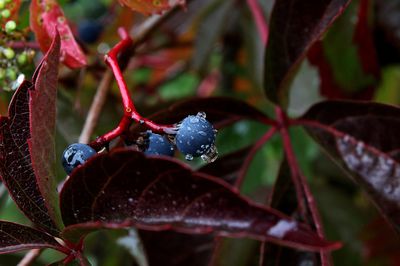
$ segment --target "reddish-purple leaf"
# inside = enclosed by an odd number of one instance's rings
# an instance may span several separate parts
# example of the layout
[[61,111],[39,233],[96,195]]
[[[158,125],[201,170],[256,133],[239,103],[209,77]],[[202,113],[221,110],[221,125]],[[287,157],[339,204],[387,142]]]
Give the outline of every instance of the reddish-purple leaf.
[[[164,110],[157,113],[149,118],[156,122],[163,124],[172,124],[177,123],[184,119],[186,116],[195,114],[198,112],[205,112],[209,121],[214,124],[215,128],[220,128],[242,119],[247,119],[259,121],[271,124],[271,120],[263,113],[254,107],[243,101],[237,100],[233,98],[223,97],[211,97],[209,98],[200,98],[192,99],[175,104]],[[143,128],[136,124],[133,128],[133,132],[142,132]]]
[[57,33],[54,40],[48,52],[42,61],[34,76],[34,89],[30,90],[29,106],[30,120],[30,138],[28,141],[32,164],[40,191],[44,198],[49,214],[55,222],[58,228],[62,228],[62,221],[59,209],[58,198],[55,180],[56,173],[55,169],[56,163],[55,140],[56,106],[57,90],[58,72],[60,53],[60,37]]
[[297,68],[306,55],[309,49],[322,35],[333,22],[344,10],[350,2],[350,0],[281,0],[275,2],[270,21],[270,36],[266,51],[265,62],[265,73],[264,77],[266,94],[270,100],[282,106],[288,105],[288,91],[293,77]]
[[388,219],[398,226],[400,222],[400,164],[398,160],[390,155],[400,149],[400,109],[393,106],[375,103],[330,101],[317,104],[310,109],[303,117],[303,123],[308,131],[336,162],[338,162],[369,195]]
[[56,198],[56,188],[53,183],[55,154],[54,149],[55,98],[55,87],[58,71],[59,37],[56,37],[51,48],[40,65],[36,72],[35,85],[26,80],[15,93],[9,107],[9,117],[0,117],[0,174],[12,197],[19,207],[35,224],[53,234],[57,234],[62,226]]
[[52,248],[58,250],[62,250],[63,248],[54,238],[47,234],[41,231],[22,225],[4,221],[0,221],[0,254],[17,252],[23,250],[43,248]]
[[268,209],[250,202],[231,189],[228,185],[217,178],[192,171],[184,165],[172,159],[148,158],[141,153],[129,150],[122,150],[99,155],[88,161],[84,166],[77,169],[65,184],[61,193],[61,209],[64,222],[68,226],[64,232],[65,236],[80,234],[79,230],[88,231],[103,227],[108,228],[135,226],[141,229],[152,230],[173,230],[184,233],[201,234],[214,232],[219,235],[233,237],[245,237],[268,241],[292,247],[310,250],[331,249],[337,248],[341,245],[337,243],[330,243],[320,238],[303,224],[293,220],[272,209]]
[[160,265],[167,266],[203,266],[208,264],[214,244],[214,240],[211,235],[189,235],[170,231],[158,232],[142,231],[140,233],[140,237],[144,246],[149,263],[150,266],[156,266]]

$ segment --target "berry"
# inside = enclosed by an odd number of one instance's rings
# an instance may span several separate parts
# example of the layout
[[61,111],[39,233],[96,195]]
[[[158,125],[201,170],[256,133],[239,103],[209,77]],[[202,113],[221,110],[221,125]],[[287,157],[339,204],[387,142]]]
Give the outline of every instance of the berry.
[[67,174],[70,175],[75,168],[83,164],[90,158],[97,154],[95,150],[89,146],[85,144],[78,143],[74,143],[69,146],[64,150],[62,158],[62,164]]
[[86,43],[91,44],[96,42],[100,36],[103,30],[103,25],[100,23],[94,20],[85,20],[78,25],[78,35],[81,40]]
[[143,152],[147,155],[163,155],[172,157],[174,154],[174,150],[173,146],[166,137],[161,135],[149,132],[148,139],[148,145],[145,151]]
[[8,21],[5,25],[5,30],[7,33],[11,33],[15,30],[17,26],[15,21],[12,20]]
[[210,123],[200,114],[194,116],[189,116],[184,119],[180,124],[179,128],[176,135],[176,145],[179,150],[184,154],[185,154],[188,161],[194,157],[198,157],[207,154],[214,146],[216,135],[215,131],[211,123]]

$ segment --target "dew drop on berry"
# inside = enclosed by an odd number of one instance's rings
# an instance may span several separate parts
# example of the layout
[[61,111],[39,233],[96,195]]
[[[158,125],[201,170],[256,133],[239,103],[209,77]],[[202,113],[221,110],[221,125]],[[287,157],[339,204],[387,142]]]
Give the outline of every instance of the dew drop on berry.
[[189,154],[187,154],[186,153],[185,158],[187,161],[192,161],[194,159],[193,155]]
[[199,123],[200,120],[199,119],[197,116],[192,116],[191,118],[190,116],[190,121],[189,119],[190,123],[194,124]]
[[204,112],[198,112],[196,116],[201,117],[199,118],[204,118],[205,120],[206,116],[206,113]]
[[208,149],[207,153],[201,156],[202,160],[208,163],[211,163],[217,160],[218,156],[218,151],[215,145],[213,145]]

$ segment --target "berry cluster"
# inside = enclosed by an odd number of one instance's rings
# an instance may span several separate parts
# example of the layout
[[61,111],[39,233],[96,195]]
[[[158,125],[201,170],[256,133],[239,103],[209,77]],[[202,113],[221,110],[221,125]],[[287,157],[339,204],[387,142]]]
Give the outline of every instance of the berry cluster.
[[[192,160],[196,157],[200,157],[207,162],[212,162],[216,160],[218,154],[215,145],[216,131],[210,122],[207,121],[204,113],[199,113],[196,115],[190,115],[177,124],[175,134],[165,135],[156,134],[150,131],[145,132],[144,136],[136,143],[146,155],[167,156],[172,157],[175,153],[175,146],[183,154],[187,160]],[[76,143],[69,146],[63,153],[62,162],[65,170],[69,175],[77,166],[81,165],[96,154],[95,150],[88,145],[79,143]]]
[[15,3],[11,0],[0,0],[0,23],[1,27],[0,38],[0,87],[4,90],[15,90],[23,82],[25,75],[23,74],[24,68],[28,67],[33,60],[35,54],[34,50],[23,47],[18,47],[18,49],[14,49],[9,45],[20,42],[21,43],[25,42],[28,34],[28,31],[22,31],[17,29],[17,23],[12,19],[12,13],[16,10]]

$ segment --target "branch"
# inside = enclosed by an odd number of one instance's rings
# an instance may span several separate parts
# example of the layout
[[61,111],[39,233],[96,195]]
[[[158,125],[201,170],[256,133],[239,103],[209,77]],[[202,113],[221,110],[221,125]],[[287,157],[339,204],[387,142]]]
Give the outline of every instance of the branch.
[[30,266],[40,255],[42,251],[41,249],[33,249],[26,253],[24,257],[17,265],[18,266]]
[[[306,199],[308,208],[310,212],[315,225],[315,229],[317,233],[320,237],[325,238],[323,227],[320,215],[313,195],[311,191],[307,181],[305,177],[302,173],[297,161],[293,148],[288,130],[288,125],[293,125],[293,121],[291,121],[287,118],[285,113],[283,112],[281,108],[277,107],[276,111],[277,115],[279,121],[282,121],[281,133],[284,145],[284,148],[289,165],[291,169],[292,177],[294,184],[300,188],[296,188],[296,192],[301,194],[297,195],[299,199],[299,207],[305,215],[306,211],[303,201],[303,197]],[[322,266],[326,266],[331,265],[329,255],[329,253],[324,252],[320,252]],[[300,189],[302,191],[297,191]]]
[[247,3],[252,13],[259,32],[262,41],[264,45],[266,45],[268,41],[269,33],[269,28],[267,24],[266,20],[262,12],[262,10],[258,2],[258,0],[247,0]]
[[239,172],[238,178],[235,183],[235,188],[240,189],[241,186],[246,176],[246,174],[254,157],[260,148],[274,136],[278,129],[275,127],[273,127],[257,141],[247,155]]

